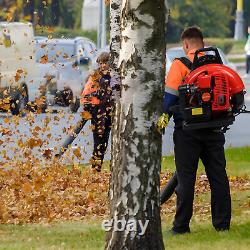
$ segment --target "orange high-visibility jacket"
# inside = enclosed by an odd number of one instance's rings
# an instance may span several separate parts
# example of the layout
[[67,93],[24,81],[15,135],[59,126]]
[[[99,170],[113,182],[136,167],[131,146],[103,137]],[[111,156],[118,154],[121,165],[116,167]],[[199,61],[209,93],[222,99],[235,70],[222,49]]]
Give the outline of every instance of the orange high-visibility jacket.
[[[190,72],[190,71],[182,62],[178,60],[174,60],[172,64],[169,72],[165,80],[165,92],[178,96],[178,88],[186,77]],[[189,51],[188,55],[187,55],[190,61],[193,62],[195,53],[199,48]],[[203,53],[199,54],[202,55]]]
[[81,104],[89,104],[96,105],[100,104],[100,100],[95,96],[91,96],[96,93],[100,88],[99,83],[93,79],[93,76],[90,76],[88,79],[87,83],[86,83],[83,91],[81,95],[82,96],[81,101],[80,99]]

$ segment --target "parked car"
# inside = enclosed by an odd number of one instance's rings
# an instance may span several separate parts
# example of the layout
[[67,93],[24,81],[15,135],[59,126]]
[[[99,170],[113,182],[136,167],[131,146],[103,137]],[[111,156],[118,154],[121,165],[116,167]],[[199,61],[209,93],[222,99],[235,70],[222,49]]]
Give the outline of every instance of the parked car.
[[80,96],[82,90],[85,83],[85,80],[88,75],[89,68],[96,53],[96,46],[91,40],[82,37],[78,37],[73,39],[36,39],[36,60],[39,65],[39,73],[38,78],[40,79],[40,83],[45,85],[47,93],[48,93],[56,98],[49,103],[53,104],[53,101],[58,104],[67,107],[74,98]]
[[34,44],[34,35],[32,23],[10,22],[0,22],[0,109],[6,111],[10,109],[13,114],[18,114],[20,110],[24,108],[28,102],[30,100],[34,99],[37,92],[39,92],[39,85],[33,81],[34,77],[37,73],[37,69],[35,61]]
[[[172,63],[175,58],[186,57],[185,53],[182,47],[175,47],[167,50],[166,55],[166,73],[169,72],[170,66],[171,68]],[[233,69],[234,70],[236,70],[236,66],[228,60],[226,56],[222,50],[218,48],[219,53],[223,62],[223,64]]]

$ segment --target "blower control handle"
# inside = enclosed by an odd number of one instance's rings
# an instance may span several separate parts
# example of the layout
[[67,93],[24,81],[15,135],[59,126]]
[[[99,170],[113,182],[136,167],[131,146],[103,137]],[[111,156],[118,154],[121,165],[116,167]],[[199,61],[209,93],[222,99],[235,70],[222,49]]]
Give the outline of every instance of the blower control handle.
[[206,52],[214,52],[215,54],[215,56],[214,56],[219,64],[223,64],[223,62],[219,53],[218,49],[214,47],[206,47],[208,48],[203,48],[199,49],[195,52],[193,64],[197,64],[196,63],[199,59],[199,53]]

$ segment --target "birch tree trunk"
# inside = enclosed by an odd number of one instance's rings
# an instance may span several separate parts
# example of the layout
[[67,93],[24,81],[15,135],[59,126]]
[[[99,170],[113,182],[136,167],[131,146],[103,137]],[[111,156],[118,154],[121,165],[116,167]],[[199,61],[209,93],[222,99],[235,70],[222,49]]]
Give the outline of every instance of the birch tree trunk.
[[[121,0],[110,0],[110,35],[111,43],[110,48],[111,54],[110,52],[111,71],[112,77],[117,84],[121,85],[121,80],[119,68],[119,58],[121,46]],[[120,90],[119,93],[116,92],[114,97],[115,101],[114,110],[112,131],[111,136],[111,152],[113,152],[111,155],[111,160],[110,169],[111,173],[115,173],[115,162],[117,161],[115,157],[120,152],[114,153],[117,149],[117,141],[119,140],[119,136],[117,127],[118,123],[117,121],[118,113],[120,109],[119,106]],[[114,178],[111,178],[110,189],[112,189],[113,183]]]
[[[120,100],[116,108],[116,115],[114,121],[112,155],[110,191],[110,201],[111,219],[110,230],[107,235],[106,249],[153,250],[164,249],[161,230],[160,209],[160,173],[162,144],[160,135],[154,125],[161,114],[163,86],[165,74],[165,19],[166,11],[164,0],[122,0],[122,14],[121,23],[122,35],[120,55],[120,63],[122,88]],[[141,228],[141,223],[146,227],[145,233]],[[118,220],[123,227],[118,229]]]
[[111,56],[110,60],[111,62],[112,76],[117,84],[120,84],[120,76],[118,62],[119,64],[119,56],[121,45],[121,1],[123,0],[110,0],[110,32],[111,44],[110,48],[111,52]]

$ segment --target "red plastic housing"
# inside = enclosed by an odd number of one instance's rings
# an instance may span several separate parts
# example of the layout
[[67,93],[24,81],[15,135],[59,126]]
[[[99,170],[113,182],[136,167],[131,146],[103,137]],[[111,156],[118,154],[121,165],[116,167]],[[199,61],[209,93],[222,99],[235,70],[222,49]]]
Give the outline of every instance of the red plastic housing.
[[213,95],[212,104],[212,111],[222,111],[227,110],[231,107],[230,102],[230,97],[237,93],[242,92],[245,88],[244,84],[239,75],[235,71],[228,67],[224,65],[218,64],[208,64],[210,65],[205,65],[198,68],[190,73],[185,79],[184,84],[194,84],[199,87],[199,89],[203,90],[208,89],[212,90]]

